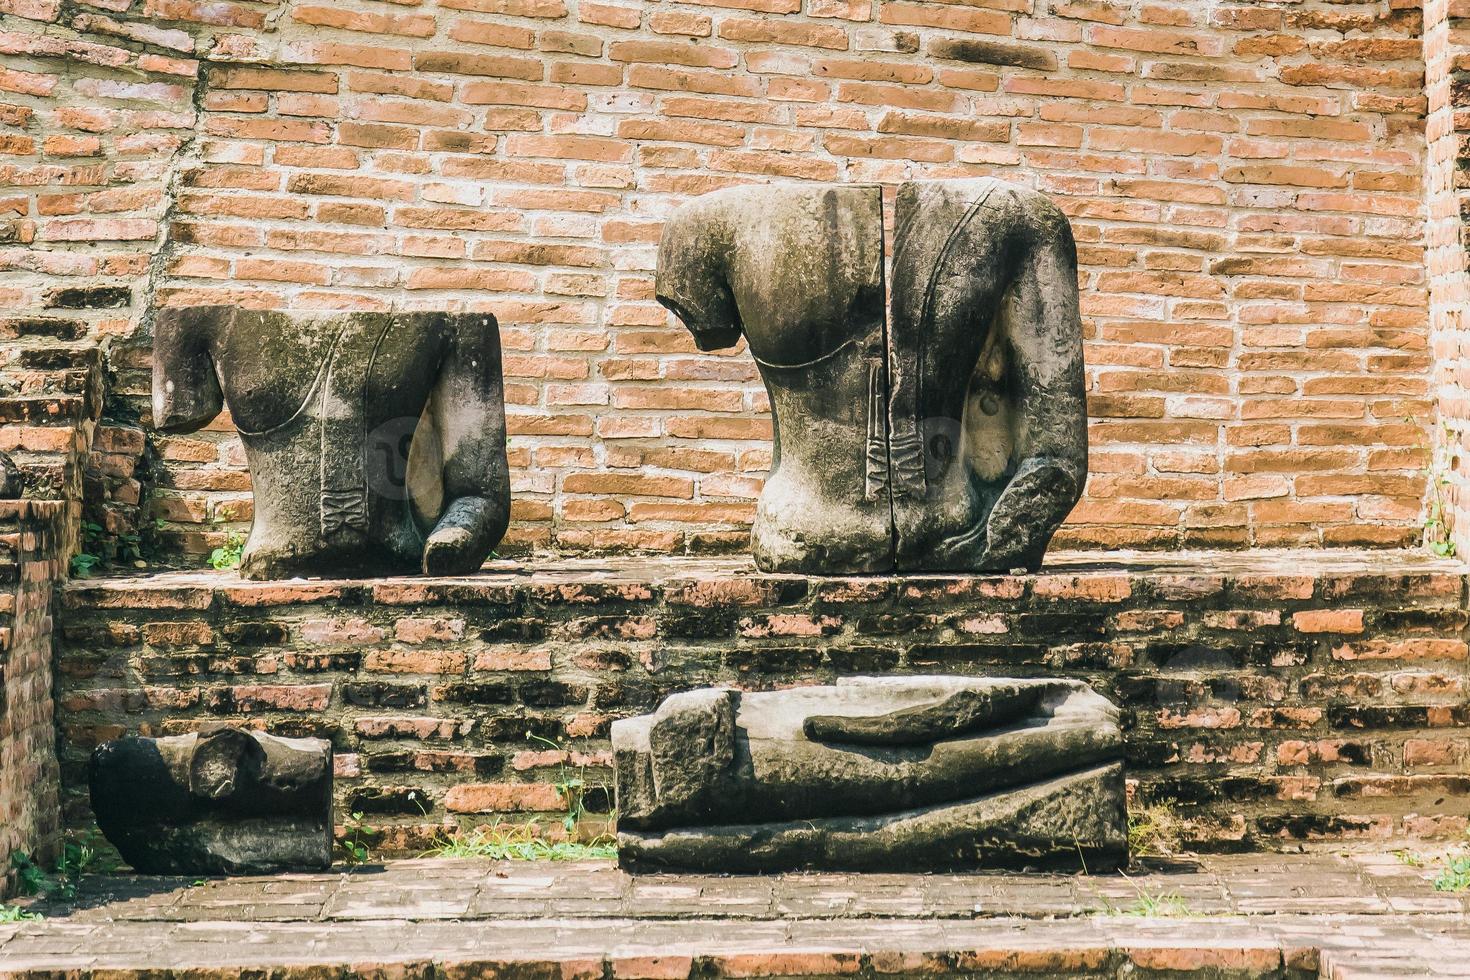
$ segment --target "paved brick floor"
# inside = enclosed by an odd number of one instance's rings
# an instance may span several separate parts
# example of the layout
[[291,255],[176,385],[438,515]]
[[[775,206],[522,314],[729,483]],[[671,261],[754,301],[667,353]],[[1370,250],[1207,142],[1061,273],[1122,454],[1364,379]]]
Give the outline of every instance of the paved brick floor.
[[[609,864],[406,860],[339,873],[209,881],[121,876],[87,878],[73,908],[36,906],[46,919],[0,926],[0,977],[211,977],[250,973],[281,980],[360,975],[382,977],[500,977],[522,980],[670,980],[719,978],[1011,974],[1054,976],[1328,976],[1342,980],[1379,976],[1470,976],[1470,925],[1464,897],[1433,891],[1430,870],[1377,855],[1220,856],[1163,865],[1136,874],[1083,877],[996,875],[794,875],[764,878],[624,875]],[[1142,916],[1144,898],[1157,900],[1172,916]]]

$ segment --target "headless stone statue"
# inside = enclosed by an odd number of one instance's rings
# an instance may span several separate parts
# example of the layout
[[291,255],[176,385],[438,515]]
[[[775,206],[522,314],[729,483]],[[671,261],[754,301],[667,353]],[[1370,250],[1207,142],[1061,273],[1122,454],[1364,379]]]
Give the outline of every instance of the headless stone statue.
[[999,867],[1111,868],[1127,861],[1125,794],[1117,710],[1079,681],[945,677],[873,677],[842,680],[838,684],[761,693],[715,688],[672,695],[651,715],[614,722],[612,730],[617,786],[620,859],[631,868],[761,872],[795,869],[928,871]]
[[105,742],[93,751],[89,769],[92,808],[102,832],[136,871],[151,874],[260,874],[288,870],[325,870],[331,865],[333,761],[331,743],[318,739],[287,739],[229,727],[206,732],[158,739],[131,737]]
[[906,183],[897,192],[890,311],[885,312],[882,198],[880,187],[787,185],[732,188],[706,195],[680,207],[666,224],[659,257],[656,297],[681,319],[704,351],[734,346],[744,335],[770,396],[775,429],[774,461],[753,528],[753,555],[762,570],[816,573],[1037,568],[1054,531],[1079,499],[1087,469],[1086,413],[1074,242],[1066,218],[1042,195],[990,179]]
[[244,442],[255,495],[255,520],[240,563],[243,576],[264,579],[297,575],[362,576],[419,568],[427,574],[460,574],[477,570],[505,532],[509,515],[509,488],[498,325],[490,314],[408,313],[352,313],[311,317],[219,307],[163,310],[157,318],[154,348],[153,410],[155,426],[166,432],[191,432],[206,424],[227,406]]

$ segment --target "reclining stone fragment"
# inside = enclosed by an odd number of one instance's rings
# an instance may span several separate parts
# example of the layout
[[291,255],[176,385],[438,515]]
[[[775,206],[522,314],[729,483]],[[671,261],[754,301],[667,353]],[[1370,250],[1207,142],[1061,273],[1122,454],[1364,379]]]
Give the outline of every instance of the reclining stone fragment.
[[1079,681],[938,677],[861,677],[828,685],[754,694],[716,687],[671,695],[654,714],[615,722],[612,731],[617,786],[620,860],[628,867],[747,872],[795,869],[926,871],[972,868],[1109,869],[1128,861],[1121,736],[1114,707]]
[[152,874],[256,874],[290,870],[325,870],[331,865],[333,762],[332,744],[322,739],[288,739],[232,728],[219,728],[203,733],[154,739],[129,737],[103,743],[94,750],[89,764],[91,802],[100,830],[136,871]]

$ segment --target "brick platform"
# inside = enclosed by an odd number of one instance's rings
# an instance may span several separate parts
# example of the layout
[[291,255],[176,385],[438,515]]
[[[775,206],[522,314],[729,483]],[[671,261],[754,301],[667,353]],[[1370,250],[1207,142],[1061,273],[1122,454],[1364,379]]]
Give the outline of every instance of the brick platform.
[[1075,676],[1088,680],[1125,708],[1131,772],[1143,801],[1176,800],[1199,845],[1212,849],[1268,848],[1318,839],[1460,836],[1470,813],[1470,778],[1461,774],[1470,738],[1466,677],[1466,566],[1413,554],[1316,551],[1123,556],[1058,555],[1040,576],[823,579],[755,574],[745,562],[632,559],[544,562],[529,570],[506,564],[469,578],[247,584],[230,574],[186,573],[70,584],[64,595],[58,658],[58,706],[68,818],[86,821],[83,763],[92,744],[124,732],[173,733],[224,720],[331,738],[339,749],[340,803],[388,829],[385,847],[417,849],[445,822],[468,824],[563,810],[556,783],[572,772],[588,780],[590,808],[603,808],[610,720],[647,710],[672,691],[721,681],[756,688],[815,682],[853,673],[922,672]]
[[[338,873],[192,882],[188,879],[109,877],[84,879],[75,910],[42,907],[46,920],[0,927],[0,978],[213,979],[248,975],[290,980],[346,976],[409,978],[499,977],[508,980],[708,980],[719,978],[938,976],[1358,978],[1468,975],[1470,937],[1463,897],[1432,890],[1433,868],[1411,868],[1382,853],[1369,857],[1252,855],[1217,857],[1122,875],[799,875],[768,877],[664,876],[630,878],[609,865],[407,861]],[[1171,917],[1142,917],[1142,896],[1164,900]]]

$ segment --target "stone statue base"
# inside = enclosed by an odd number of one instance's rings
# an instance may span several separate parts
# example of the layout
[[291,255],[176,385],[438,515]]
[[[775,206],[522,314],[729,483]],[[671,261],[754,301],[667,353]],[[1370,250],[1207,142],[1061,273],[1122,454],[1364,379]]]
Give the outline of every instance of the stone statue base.
[[333,753],[329,742],[318,739],[286,739],[229,727],[198,734],[156,739],[130,737],[104,743],[95,750],[90,761],[91,802],[100,829],[129,865],[141,873],[194,875],[326,870],[331,866],[333,826],[332,815]]
[[751,873],[801,869],[914,872],[973,869],[1110,870],[1128,862],[1122,745],[1115,708],[1081,682],[939,677],[856,678],[831,686],[762,693],[709,689],[670,696],[653,715],[616,722],[612,733],[618,789],[620,862],[628,869]]

